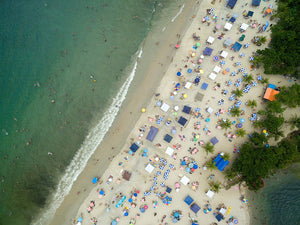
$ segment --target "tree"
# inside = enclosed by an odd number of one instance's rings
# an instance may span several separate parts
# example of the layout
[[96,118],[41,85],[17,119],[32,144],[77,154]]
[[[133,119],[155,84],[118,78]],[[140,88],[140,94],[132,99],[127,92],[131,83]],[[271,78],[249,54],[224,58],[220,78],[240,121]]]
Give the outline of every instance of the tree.
[[231,116],[235,117],[240,116],[240,115],[242,111],[237,107],[235,107],[230,110]]
[[224,118],[221,122],[220,126],[224,129],[226,129],[224,130],[230,129],[232,124],[230,120],[226,119],[225,121]]
[[230,158],[230,154],[228,153],[223,153],[225,154],[221,155],[221,159],[222,157],[225,161],[228,160],[229,162]]
[[241,128],[237,130],[237,136],[239,137],[243,137],[247,134],[245,130],[242,128]]
[[279,94],[275,96],[277,100],[278,101],[288,106],[289,107],[294,108],[300,105],[300,85],[296,84],[295,84],[288,88],[284,87],[282,87],[280,92]]
[[217,169],[217,167],[215,163],[215,161],[214,163],[212,159],[206,162],[206,167],[211,171]]
[[278,137],[283,135],[283,134],[280,130],[284,122],[284,119],[282,115],[280,115],[277,117],[268,111],[266,118],[262,121],[257,123],[263,128],[266,128],[271,137],[275,137],[277,139]]
[[262,134],[255,132],[254,133],[250,135],[250,142],[254,143],[253,144],[257,146],[261,146],[265,145],[266,142],[267,144],[268,140],[268,139],[265,134]]
[[272,112],[273,113],[282,113],[284,112],[286,108],[282,108],[282,106],[281,102],[277,101],[268,101],[267,103],[267,107],[268,111]]
[[262,84],[268,84],[269,83],[269,79],[267,78],[263,78],[261,81]]
[[300,127],[300,117],[299,117],[296,115],[295,115],[291,118],[290,118],[288,122],[291,126],[291,130],[295,129],[295,126],[298,130]]
[[249,83],[254,80],[253,75],[251,74],[247,75],[243,78],[243,80],[244,82]]
[[257,101],[255,100],[249,100],[247,104],[247,106],[251,107],[252,108],[257,107]]
[[232,92],[238,97],[242,97],[243,95],[243,91],[237,88],[237,89]]
[[258,36],[258,39],[256,43],[257,46],[261,46],[261,45],[266,43],[267,39],[267,37],[265,36]]
[[211,190],[217,193],[220,191],[221,187],[221,183],[217,181],[211,181],[209,184]]
[[201,147],[204,148],[204,149],[208,156],[208,153],[213,153],[214,151],[214,146],[211,142],[207,142],[204,146]]

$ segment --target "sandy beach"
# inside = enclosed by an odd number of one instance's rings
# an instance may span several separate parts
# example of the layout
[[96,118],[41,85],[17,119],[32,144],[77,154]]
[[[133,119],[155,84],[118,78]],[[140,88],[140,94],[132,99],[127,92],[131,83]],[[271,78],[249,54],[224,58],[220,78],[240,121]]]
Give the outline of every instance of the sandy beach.
[[[238,155],[238,148],[248,137],[237,137],[236,133],[240,125],[248,134],[255,130],[251,120],[254,113],[266,106],[262,98],[264,94],[266,85],[260,82],[260,77],[269,78],[269,83],[282,86],[291,84],[290,80],[280,76],[267,76],[263,74],[263,68],[255,69],[251,68],[251,57],[258,47],[251,41],[254,36],[261,35],[269,37],[270,24],[263,33],[259,33],[260,27],[270,21],[270,15],[264,16],[264,7],[268,8],[271,3],[276,7],[274,2],[262,2],[258,8],[239,0],[233,9],[226,7],[225,1],[205,1],[188,3],[178,17],[166,27],[164,39],[159,43],[155,43],[155,33],[147,37],[152,46],[146,45],[144,49],[145,57],[141,59],[142,72],[138,69],[138,73],[146,73],[143,79],[139,78],[132,84],[134,88],[129,94],[113,126],[103,142],[90,160],[85,170],[74,184],[71,191],[57,212],[50,224],[139,224],[143,225],[158,224],[169,224],[178,220],[177,224],[190,224],[198,222],[202,224],[250,224],[249,203],[243,203],[241,196],[247,196],[247,190],[241,186],[234,186],[226,190],[224,173],[218,170],[211,171],[205,168],[206,162],[222,153],[229,153],[232,159]],[[229,108],[237,104],[243,111],[241,117],[231,117]],[[213,154],[204,152],[203,145],[216,139]],[[210,191],[209,181],[221,182],[221,190],[217,193]],[[220,129],[219,122],[224,119],[229,119],[233,124],[229,130]],[[195,214],[185,200],[188,195],[193,199],[193,206],[198,205],[201,209]],[[253,109],[246,105],[247,101],[257,99],[258,106]],[[237,87],[243,91],[243,96],[238,98],[231,94]],[[238,52],[230,49],[236,41],[243,45]],[[245,73],[252,74],[255,79],[248,83],[244,82]],[[228,47],[223,46],[228,37],[233,41]],[[230,31],[223,28],[227,22],[232,25]],[[249,25],[244,32],[240,28],[243,23]],[[213,49],[211,54],[204,52],[207,47]],[[247,17],[248,10],[253,12],[253,17]],[[218,222],[215,216],[219,215],[224,218]],[[93,184],[93,176],[98,177],[97,183]],[[151,139],[150,130],[155,133]],[[235,22],[228,21],[233,17]],[[259,47],[265,48],[267,43]],[[244,34],[244,40],[239,39]]]

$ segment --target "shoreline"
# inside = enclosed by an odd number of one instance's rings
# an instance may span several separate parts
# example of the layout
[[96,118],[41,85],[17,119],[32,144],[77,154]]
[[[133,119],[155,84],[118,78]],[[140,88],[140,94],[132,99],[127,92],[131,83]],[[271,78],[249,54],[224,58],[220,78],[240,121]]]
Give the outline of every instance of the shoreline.
[[[175,41],[169,46],[164,46],[164,50],[160,49],[162,53],[149,63],[145,76],[139,77],[137,75],[131,86],[137,90],[128,92],[126,99],[123,104],[120,112],[102,143],[89,161],[85,169],[74,184],[71,191],[57,211],[54,219],[50,224],[65,224],[75,217],[75,212],[78,216],[83,212],[85,221],[89,221],[89,217],[95,216],[99,217],[100,213],[104,216],[105,212],[103,202],[107,201],[111,195],[103,182],[109,174],[118,174],[116,178],[120,176],[118,173],[120,169],[125,169],[130,168],[132,171],[132,179],[129,183],[133,186],[142,189],[142,184],[138,182],[140,180],[145,181],[146,186],[149,182],[145,171],[141,172],[144,165],[136,161],[142,160],[138,154],[132,157],[127,154],[131,142],[129,137],[139,137],[138,128],[142,126],[147,120],[147,116],[153,116],[156,114],[161,114],[159,108],[154,106],[158,100],[163,99],[163,101],[171,105],[178,104],[184,104],[181,100],[177,99],[173,102],[169,99],[170,91],[174,85],[172,81],[176,80],[175,75],[178,70],[177,66],[188,64],[188,62],[183,63],[183,60],[188,53],[189,55],[189,50],[194,42],[191,39],[192,30],[199,26],[203,27],[199,19],[205,15],[205,9],[213,7],[220,11],[221,16],[225,15],[227,9],[223,9],[224,5],[212,5],[204,1],[200,4],[205,7],[199,9],[195,18],[191,19],[194,15],[189,15],[189,18],[186,18],[186,21],[198,19],[198,25],[194,25],[190,24],[186,30],[182,38],[182,42],[180,48],[175,53],[174,48]],[[235,187],[225,191],[222,189],[221,194],[217,194],[217,199],[210,200],[214,206],[222,202],[229,202],[233,206],[240,204],[240,209],[234,209],[233,211],[238,214],[240,223],[245,224],[250,224],[250,218],[251,210],[246,205],[242,205],[241,201],[235,197],[245,194],[245,189],[241,189],[238,193]],[[104,166],[108,166],[107,171],[100,167],[100,172],[102,176],[97,186],[86,184],[91,184],[92,175],[95,171],[94,166],[99,165],[97,157],[108,157],[101,154],[101,149],[115,150],[122,152],[117,155],[113,154],[116,157],[111,161],[106,161]],[[213,136],[217,136],[222,144],[216,145],[216,152],[232,152],[231,148],[232,144],[227,142],[227,139],[223,137],[223,131],[215,131]],[[207,76],[212,69],[214,65],[208,62],[212,57],[208,58],[203,64],[205,71],[201,81],[208,82],[211,89],[214,83],[207,79]],[[206,107],[209,106],[217,94],[212,90],[208,91],[201,105],[201,112],[205,111],[204,102],[206,100]],[[154,144],[148,142],[145,147],[149,148],[151,152],[161,155],[167,146],[164,142],[162,148],[157,149]],[[85,213],[87,204],[91,199],[96,200],[97,206],[92,215]],[[121,184],[111,184],[115,189],[123,192],[130,191],[123,179]],[[103,201],[95,198],[96,194],[95,191],[104,188],[107,195]],[[207,37],[213,34],[206,30],[203,33],[201,30],[201,50]],[[114,166],[125,157],[130,156],[130,161],[126,162],[128,166]],[[203,205],[203,201],[208,198],[202,193],[197,192],[197,201]],[[138,220],[138,224],[147,224],[150,217],[148,212],[148,216],[144,216]],[[197,159],[199,165],[203,165],[208,158],[201,152],[201,158]],[[278,83],[282,81],[282,77],[269,77],[271,82]],[[263,89],[259,91],[251,94],[251,98],[257,97],[263,93]],[[223,82],[229,78],[219,74],[217,81]],[[202,176],[201,180],[204,190],[208,190],[208,185],[204,183],[206,179]],[[166,127],[162,127],[158,138],[162,138],[162,132],[167,133]],[[169,37],[168,41],[175,39],[177,32],[173,32],[174,36],[169,33]],[[234,140],[233,144],[238,145],[242,143],[244,139],[240,139]],[[157,86],[160,94],[158,98],[152,97],[156,90]],[[165,56],[173,56],[165,53],[171,53],[173,48],[174,56],[174,61]],[[216,178],[222,180],[223,174],[216,172]],[[114,209],[111,209],[111,215],[116,215],[121,214]],[[185,103],[194,106],[193,101],[188,98]],[[114,217],[102,218],[105,224]],[[174,199],[175,205],[183,203],[182,199],[178,200]],[[83,190],[86,189],[84,194],[77,195],[77,190]],[[146,113],[141,115],[140,108],[146,108]],[[183,74],[186,81],[191,81],[187,74]],[[185,150],[189,147],[186,143],[181,143]],[[216,122],[216,118],[211,118],[212,125]],[[262,73],[262,68],[252,73]],[[186,193],[191,193],[189,189],[183,187]],[[157,73],[155,77],[158,80],[153,81],[153,74]],[[121,224],[126,224],[125,220],[122,217]],[[258,110],[264,105],[260,103],[257,108]],[[169,113],[167,116],[174,120],[174,118]],[[183,15],[181,15],[175,20],[182,19]],[[254,127],[245,126],[248,130]],[[165,73],[161,79],[160,75],[161,73]],[[199,215],[202,221],[204,215]],[[186,218],[187,211],[183,210]],[[179,178],[173,177],[172,181]],[[141,61],[147,61],[144,57]],[[163,61],[163,66],[160,65],[161,61]],[[161,210],[166,212],[165,207]],[[213,44],[216,50],[216,46],[218,44]],[[207,171],[202,173],[208,175]],[[240,59],[244,63],[245,59]],[[145,90],[147,90],[147,94],[144,94]],[[104,154],[109,154],[106,150]],[[80,201],[81,206],[77,206]],[[209,219],[213,219],[210,214]],[[257,14],[260,10],[256,9]],[[148,39],[153,38],[149,35]],[[158,48],[161,47],[159,42]],[[225,60],[230,63],[229,59]],[[236,7],[240,6],[240,2]],[[143,51],[148,52],[144,48]],[[196,196],[192,191],[192,195]],[[233,52],[229,51],[230,55]],[[197,88],[194,85],[193,89]],[[191,91],[186,89],[186,92]],[[155,210],[151,209],[152,213]],[[223,46],[219,44],[218,47]],[[174,162],[177,164],[178,160]],[[240,36],[239,31],[237,34]],[[171,29],[169,26],[167,29]],[[221,42],[217,40],[215,42]],[[250,52],[250,49],[246,51]],[[160,58],[165,60],[159,60]],[[187,8],[185,7],[183,11]]]
[[[88,162],[83,172],[78,177],[74,183],[71,190],[57,210],[53,218],[49,224],[65,224],[70,223],[70,219],[75,216],[79,207],[81,202],[87,197],[88,193],[92,190],[91,181],[92,177],[97,176],[102,176],[111,163],[111,161],[98,159],[100,155],[105,154],[105,158],[112,158],[117,155],[124,144],[128,136],[127,127],[130,131],[136,122],[136,118],[141,115],[140,108],[147,104],[147,103],[161,81],[161,75],[166,67],[168,66],[168,59],[164,59],[165,55],[160,54],[160,58],[156,58],[153,63],[149,64],[145,58],[145,52],[153,50],[151,45],[155,43],[151,40],[155,34],[149,34],[149,32],[142,45],[143,49],[143,55],[139,62],[134,80],[132,81],[131,86],[117,116],[109,130],[106,134],[103,140]],[[186,30],[185,26],[187,21],[191,19],[187,15],[194,10],[191,3],[186,3],[182,15],[176,18],[175,23],[169,23],[168,26],[175,28],[173,32],[174,36],[167,35],[165,30],[165,41],[167,45],[164,48],[163,52],[175,54],[174,46],[177,41],[176,38],[176,32],[180,33],[182,30]],[[114,148],[115,152],[112,154],[102,149],[109,149]],[[166,62],[164,66],[154,66],[161,61]],[[147,73],[141,71],[141,67],[146,67]],[[181,26],[175,25],[177,20],[180,20]],[[136,91],[132,89],[136,86],[140,86]],[[102,166],[95,170],[95,166],[99,166],[100,162]],[[147,93],[145,96],[145,89],[142,88],[147,86]],[[159,46],[157,46],[156,52],[159,53]],[[183,15],[187,18],[183,19]],[[137,102],[140,106],[136,106]],[[157,74],[154,77],[153,74]],[[76,204],[78,207],[74,207]],[[168,44],[172,43],[171,46]]]

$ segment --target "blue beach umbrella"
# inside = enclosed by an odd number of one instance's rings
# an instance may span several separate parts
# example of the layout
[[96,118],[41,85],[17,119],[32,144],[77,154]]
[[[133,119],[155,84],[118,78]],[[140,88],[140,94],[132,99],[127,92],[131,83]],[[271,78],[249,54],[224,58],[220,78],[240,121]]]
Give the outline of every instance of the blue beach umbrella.
[[192,72],[192,69],[188,69],[187,72],[190,73]]
[[245,121],[244,117],[243,119],[242,117],[240,120],[241,123],[244,123]]
[[112,225],[117,225],[117,221],[115,220],[113,220],[111,224]]
[[124,216],[128,216],[129,215],[127,211],[126,213],[125,211]]
[[199,77],[198,79],[197,77],[195,80],[195,83],[199,83],[200,81]]
[[177,76],[181,76],[181,72],[177,72]]
[[186,172],[190,172],[191,170],[188,166],[186,169]]
[[236,65],[241,65],[241,62],[237,62]]
[[82,217],[80,217],[76,220],[79,222],[82,222],[83,221]]
[[221,65],[225,65],[225,61],[223,59],[220,63]]
[[99,193],[100,195],[104,195],[104,191],[100,190]]
[[95,184],[96,184],[98,180],[95,176],[92,181],[94,185]]

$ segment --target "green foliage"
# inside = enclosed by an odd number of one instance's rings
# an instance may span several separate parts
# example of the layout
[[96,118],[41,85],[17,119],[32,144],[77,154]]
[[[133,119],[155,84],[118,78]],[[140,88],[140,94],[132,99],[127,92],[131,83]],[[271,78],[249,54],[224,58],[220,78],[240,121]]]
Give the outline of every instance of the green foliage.
[[257,101],[255,100],[249,100],[247,104],[247,106],[251,107],[252,108],[253,108],[257,106]]
[[277,95],[276,96],[277,101],[281,102],[289,107],[294,108],[300,105],[300,85],[296,84],[295,84],[288,88],[284,87],[282,87],[280,93]]
[[266,135],[255,132],[251,135],[250,140],[250,142],[257,146],[260,146],[261,144],[261,146],[268,142],[268,137],[267,139]]
[[278,101],[268,101],[267,103],[267,107],[268,111],[275,113],[282,113],[284,112],[286,108],[282,108],[282,103]]
[[230,129],[232,124],[230,120],[226,119],[227,120],[222,120],[220,125],[223,129],[228,130],[226,129]]
[[261,45],[266,43],[267,39],[267,37],[265,36],[258,36],[258,39],[256,43],[257,46],[261,46]]
[[300,127],[300,117],[299,117],[296,115],[295,115],[287,122],[291,125],[291,129],[295,129],[295,128],[299,129]]
[[280,115],[277,117],[270,112],[272,111],[267,111],[266,116],[266,117],[263,121],[257,122],[257,125],[262,128],[266,128],[270,136],[271,137],[275,137],[275,141],[276,139],[277,141],[280,136],[283,137],[283,133],[280,129],[282,126],[284,122],[284,119],[282,115]]
[[225,154],[221,155],[221,159],[222,157],[225,161],[228,160],[229,162],[230,158],[230,154],[228,153],[223,153]]
[[232,92],[238,97],[242,97],[243,95],[243,91],[237,88],[237,89]]
[[214,146],[211,142],[207,142],[204,146],[201,147],[204,148],[204,149],[208,156],[208,153],[213,153],[214,151]]
[[254,80],[253,75],[251,74],[247,75],[243,78],[243,80],[244,82],[249,83]]
[[258,50],[257,52],[263,60],[265,72],[267,74],[292,74],[295,76],[299,77],[300,53],[300,46],[298,42],[299,38],[298,38],[300,31],[300,5],[298,1],[286,0],[278,0],[278,6],[277,13],[275,16],[279,19],[278,23],[271,28],[272,33],[271,36],[270,48],[267,48],[263,50]]
[[210,171],[218,169],[217,168],[217,167],[213,161],[212,159],[206,162],[206,166]]
[[268,84],[269,83],[269,79],[267,78],[263,78],[261,81],[262,84]]
[[211,181],[209,184],[211,190],[217,193],[220,191],[221,187],[221,183],[217,181]]
[[241,108],[235,107],[231,109],[230,112],[231,116],[235,117],[240,116],[240,115],[242,111],[239,109]]
[[230,177],[236,176],[236,173],[241,175],[241,180],[245,181],[250,189],[255,191],[263,187],[263,179],[268,177],[274,173],[277,169],[281,169],[285,168],[289,165],[296,161],[299,161],[300,157],[298,146],[300,145],[299,131],[291,136],[284,139],[275,146],[265,147],[262,143],[255,146],[252,143],[248,142],[242,145],[240,149],[240,156],[234,162],[230,171],[227,176]]
[[245,130],[242,128],[241,128],[237,130],[237,136],[239,137],[243,137],[247,134]]

